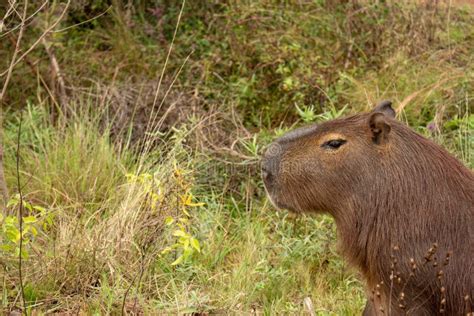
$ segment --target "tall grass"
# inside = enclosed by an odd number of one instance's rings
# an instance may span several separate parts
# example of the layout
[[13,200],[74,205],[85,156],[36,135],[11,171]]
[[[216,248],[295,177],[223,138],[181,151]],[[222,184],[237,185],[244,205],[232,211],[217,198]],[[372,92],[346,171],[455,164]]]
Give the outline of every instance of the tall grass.
[[[358,311],[362,303],[361,291],[357,281],[336,256],[334,228],[328,218],[290,220],[284,213],[273,213],[266,204],[256,201],[249,207],[224,192],[202,185],[191,190],[199,193],[196,198],[205,205],[189,208],[190,216],[180,214],[179,196],[184,193],[176,181],[177,168],[190,183],[201,172],[193,168],[213,161],[197,155],[182,142],[190,134],[184,127],[171,138],[165,148],[158,148],[145,159],[138,159],[130,148],[115,146],[108,135],[108,129],[100,126],[100,120],[84,111],[74,119],[54,125],[49,124],[49,117],[42,107],[30,105],[23,116],[23,133],[21,139],[21,171],[26,201],[46,209],[46,213],[36,214],[39,233],[28,246],[29,257],[25,262],[26,299],[29,305],[44,306],[43,311],[70,311],[78,308],[87,313],[119,313],[124,302],[126,311],[161,311],[165,312],[234,311],[298,312],[305,296],[312,297],[315,304],[331,311]],[[174,244],[173,228],[164,224],[167,217],[191,222],[186,229],[201,242],[202,253],[196,253],[181,265],[171,265],[181,251],[162,254],[163,249]],[[14,260],[10,258],[3,263],[6,269],[3,308],[13,305],[18,291]],[[6,170],[14,170],[15,154],[13,150],[19,116],[10,117],[6,135]],[[152,177],[155,187],[148,187],[149,182],[133,180],[137,169]],[[153,206],[153,193],[164,195],[158,206]],[[352,298],[342,305],[338,298],[342,293]],[[8,173],[8,179],[14,182],[14,174]],[[137,166],[138,161],[145,161],[147,165]],[[49,225],[41,225],[48,217]]]

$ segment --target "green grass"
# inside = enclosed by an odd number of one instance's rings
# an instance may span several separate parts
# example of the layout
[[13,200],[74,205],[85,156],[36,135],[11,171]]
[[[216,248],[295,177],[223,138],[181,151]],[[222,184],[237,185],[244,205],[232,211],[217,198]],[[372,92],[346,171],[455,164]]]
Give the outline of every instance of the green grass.
[[[149,166],[147,162],[142,165],[130,158],[134,154],[126,149],[118,150],[111,142],[106,133],[101,133],[94,118],[81,117],[81,121],[43,128],[48,116],[39,106],[29,106],[23,118],[21,177],[24,184],[25,199],[31,203],[46,208],[47,214],[37,214],[39,234],[28,247],[29,257],[26,261],[25,276],[27,298],[31,304],[43,303],[50,308],[73,309],[80,306],[91,313],[118,313],[121,309],[123,297],[131,283],[127,304],[147,311],[160,310],[164,312],[220,311],[233,312],[257,310],[267,313],[301,311],[303,299],[309,296],[321,311],[350,314],[361,309],[363,302],[361,287],[354,274],[345,267],[335,251],[335,230],[332,220],[326,217],[289,219],[286,213],[275,213],[265,200],[245,200],[203,184],[194,186],[198,201],[205,202],[204,206],[190,209],[189,229],[200,242],[203,249],[182,265],[172,266],[173,255],[160,255],[163,249],[174,242],[167,227],[156,230],[165,215],[184,218],[171,195],[179,193],[172,176],[165,170],[173,169],[171,160],[177,162],[185,173],[189,171],[199,177],[198,165],[213,163],[212,158],[206,160],[182,145],[179,138],[158,165]],[[148,197],[143,187],[127,181],[125,175],[140,168],[145,173],[154,174],[168,186],[165,201],[156,210],[147,206]],[[18,117],[9,120],[6,136],[6,167],[10,183],[14,182],[15,153],[14,146],[18,124]],[[13,303],[18,287],[10,287],[18,282],[13,255],[5,253],[8,263],[6,307]],[[52,226],[44,230],[40,224],[47,217],[52,217]],[[136,278],[143,266],[143,272],[139,285]]]
[[[112,7],[99,19],[54,35],[50,40],[66,78],[73,114],[67,117],[57,113],[57,95],[49,85],[49,62],[40,48],[28,56],[30,63],[19,65],[12,80],[4,126],[5,168],[10,191],[16,195],[16,150],[18,127],[22,121],[20,173],[23,193],[31,208],[27,213],[36,217],[36,236],[29,232],[24,269],[25,297],[31,310],[40,314],[79,311],[88,315],[120,314],[123,306],[128,313],[168,313],[299,314],[307,312],[302,302],[309,297],[317,315],[353,315],[361,312],[365,302],[363,287],[356,271],[350,269],[338,254],[335,223],[327,216],[295,218],[285,212],[276,212],[266,199],[260,178],[258,160],[265,147],[273,138],[298,125],[321,121],[369,109],[377,100],[392,99],[401,120],[445,147],[473,169],[474,165],[473,50],[471,43],[474,32],[471,9],[451,8],[448,19],[447,10],[421,10],[410,2],[365,2],[321,1],[290,3],[261,1],[186,3],[158,99],[158,105],[176,77],[158,116],[169,115],[157,129],[146,130],[157,85],[180,10],[179,2],[142,0],[128,8],[119,1],[112,1]],[[14,248],[0,248],[1,311],[8,311],[20,306],[17,258]],[[85,1],[85,6],[73,6],[61,28],[88,19],[108,9],[106,1]],[[25,34],[27,43],[34,41],[40,22]],[[15,246],[3,226],[0,243]],[[409,29],[403,28],[415,18],[424,27]],[[177,72],[190,52],[194,51],[178,77]],[[11,206],[4,215],[18,211],[17,206]],[[0,57],[9,57],[9,50],[3,50]],[[144,144],[147,150],[139,150],[138,144]],[[197,239],[199,247],[190,245]]]

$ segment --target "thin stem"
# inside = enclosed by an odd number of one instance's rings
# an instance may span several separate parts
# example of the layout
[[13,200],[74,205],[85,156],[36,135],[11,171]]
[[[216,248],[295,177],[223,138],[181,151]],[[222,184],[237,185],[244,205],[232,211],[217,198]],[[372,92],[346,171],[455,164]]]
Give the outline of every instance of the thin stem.
[[16,172],[17,184],[19,196],[19,227],[20,233],[18,263],[20,287],[21,297],[23,305],[23,311],[25,315],[27,315],[26,304],[24,292],[23,280],[22,269],[22,260],[23,238],[23,197],[22,193],[19,168],[20,164],[20,144],[21,140],[22,118],[22,112],[20,112],[20,119],[17,138],[16,161]]
[[[145,148],[151,136],[148,134],[153,132],[153,123],[157,118],[161,109],[163,102],[162,101],[156,110],[156,105],[158,100],[159,94],[164,76],[170,57],[178,30],[180,23],[183,11],[185,6],[186,0],[183,0],[178,16],[172,40],[171,41],[160,76],[157,87],[155,91],[154,100],[153,99],[152,109],[147,123],[146,134],[144,138],[143,145]],[[143,150],[146,151],[146,149]]]

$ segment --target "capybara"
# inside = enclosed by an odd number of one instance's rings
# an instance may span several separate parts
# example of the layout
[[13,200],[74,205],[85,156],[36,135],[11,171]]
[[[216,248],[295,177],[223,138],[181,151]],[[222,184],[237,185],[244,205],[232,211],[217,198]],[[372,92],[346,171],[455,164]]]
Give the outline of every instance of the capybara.
[[342,255],[359,270],[366,284],[368,297],[364,315],[473,315],[474,271],[474,173],[448,152],[395,119],[395,113],[389,101],[384,101],[368,112],[297,129],[276,140],[267,150],[262,160],[262,176],[269,198],[276,207],[299,213],[328,213],[335,218]]

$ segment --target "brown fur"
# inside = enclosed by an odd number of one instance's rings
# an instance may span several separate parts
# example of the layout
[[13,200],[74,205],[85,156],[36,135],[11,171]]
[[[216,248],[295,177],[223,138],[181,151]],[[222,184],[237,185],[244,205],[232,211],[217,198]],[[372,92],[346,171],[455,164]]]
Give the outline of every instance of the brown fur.
[[[433,315],[465,315],[474,311],[474,173],[442,148],[393,118],[394,114],[389,102],[384,102],[372,112],[331,121],[290,132],[272,144],[263,158],[262,173],[266,189],[273,203],[278,207],[297,212],[323,212],[331,214],[335,218],[343,255],[360,270],[366,282],[370,300],[363,314],[370,315],[386,314]],[[333,138],[347,141],[337,149],[326,145]]]

